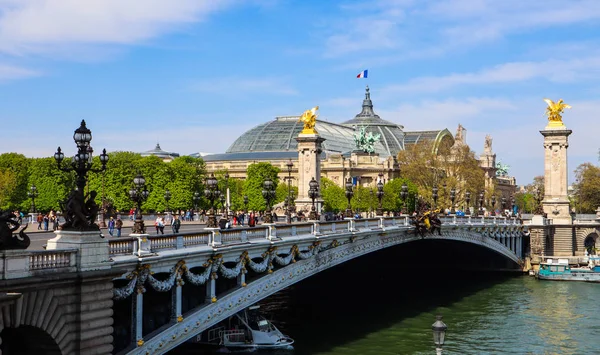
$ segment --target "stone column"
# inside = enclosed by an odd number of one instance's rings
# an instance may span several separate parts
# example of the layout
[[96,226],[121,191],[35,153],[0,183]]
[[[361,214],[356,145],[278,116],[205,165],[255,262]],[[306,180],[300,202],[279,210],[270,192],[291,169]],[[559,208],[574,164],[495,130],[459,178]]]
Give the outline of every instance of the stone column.
[[[319,192],[321,188],[320,179],[321,162],[320,155],[322,152],[321,143],[326,140],[317,134],[306,134],[300,133],[296,139],[298,143],[298,196],[295,202],[297,210],[311,211],[312,201],[308,195],[309,183],[313,177],[319,184]],[[324,202],[320,197],[315,200],[315,204],[317,208],[318,213],[319,207]]]
[[544,136],[545,159],[544,180],[545,194],[542,203],[544,212],[548,218],[553,220],[553,224],[572,224],[567,193],[568,175],[567,157],[568,137],[572,132],[563,125],[558,126],[554,125],[548,125],[544,130],[539,132]]

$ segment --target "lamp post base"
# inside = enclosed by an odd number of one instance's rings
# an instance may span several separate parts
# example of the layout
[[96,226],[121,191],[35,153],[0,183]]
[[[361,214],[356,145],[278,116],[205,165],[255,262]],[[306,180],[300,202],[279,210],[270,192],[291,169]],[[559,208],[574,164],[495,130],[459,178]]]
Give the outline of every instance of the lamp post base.
[[208,217],[207,224],[206,228],[218,228],[216,217],[213,211],[211,211]]
[[141,216],[137,216],[139,217],[136,217],[132,231],[132,234],[145,234],[146,232],[146,230],[144,222]]

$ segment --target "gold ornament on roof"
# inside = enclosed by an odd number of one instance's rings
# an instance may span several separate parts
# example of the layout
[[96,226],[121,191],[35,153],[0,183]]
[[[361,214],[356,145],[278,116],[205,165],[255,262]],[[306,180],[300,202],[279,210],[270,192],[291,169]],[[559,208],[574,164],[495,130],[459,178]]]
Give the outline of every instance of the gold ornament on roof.
[[545,98],[544,100],[548,105],[545,114],[548,116],[549,126],[564,126],[562,119],[562,113],[565,108],[570,109],[571,106],[563,102],[563,99],[559,99],[556,103],[551,100]]
[[311,109],[304,112],[300,118],[299,121],[303,122],[304,126],[303,131],[302,129],[301,134],[315,134],[319,133],[315,130],[315,125],[317,116],[318,116],[316,112],[319,108],[319,106],[316,106]]

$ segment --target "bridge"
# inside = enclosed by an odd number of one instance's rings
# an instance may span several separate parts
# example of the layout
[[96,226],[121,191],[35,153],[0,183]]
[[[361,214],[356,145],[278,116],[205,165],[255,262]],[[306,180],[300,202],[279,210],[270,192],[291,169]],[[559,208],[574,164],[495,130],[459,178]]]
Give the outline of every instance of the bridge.
[[[98,234],[86,236],[83,242],[73,239],[73,248],[37,251],[6,251],[1,254],[0,271],[2,275],[0,306],[0,346],[5,354],[22,353],[25,345],[28,351],[49,354],[158,354],[168,351],[230,316],[278,291],[315,274],[366,254],[402,244],[428,242],[475,246],[479,250],[497,255],[503,265],[496,267],[521,271],[528,244],[528,227],[516,220],[499,217],[443,217],[441,235],[417,236],[407,216],[338,221],[267,225],[252,228],[216,229],[170,235],[129,237],[111,240],[99,239]],[[74,232],[56,231],[64,239]]]

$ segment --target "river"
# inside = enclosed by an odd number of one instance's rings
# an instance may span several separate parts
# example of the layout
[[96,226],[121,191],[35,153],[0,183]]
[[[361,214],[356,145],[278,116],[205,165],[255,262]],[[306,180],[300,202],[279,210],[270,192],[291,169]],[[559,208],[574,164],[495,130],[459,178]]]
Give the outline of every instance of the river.
[[351,262],[313,276],[260,302],[261,310],[284,333],[295,339],[294,350],[280,351],[258,351],[253,354],[336,355],[435,354],[431,328],[437,314],[441,314],[448,327],[443,354],[600,354],[600,321],[594,312],[598,309],[599,284],[568,282],[539,281],[529,276],[502,273],[458,271],[437,266],[426,269],[415,267],[403,270],[392,261],[376,263],[373,257],[362,262]]

